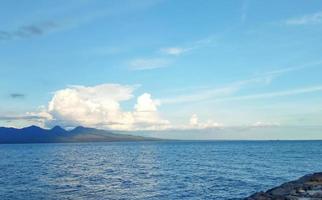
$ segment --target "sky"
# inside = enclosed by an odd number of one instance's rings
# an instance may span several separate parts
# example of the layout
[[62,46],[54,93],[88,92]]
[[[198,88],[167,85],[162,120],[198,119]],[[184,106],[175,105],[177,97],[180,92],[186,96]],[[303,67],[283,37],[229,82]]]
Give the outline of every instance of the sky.
[[123,131],[164,138],[189,139],[322,139],[322,0],[274,0],[270,1],[238,0],[215,1],[211,0],[198,1],[170,0],[108,0],[30,1],[2,0],[0,9],[0,126],[13,127],[23,127],[33,125],[49,128],[58,125],[68,129],[79,125],[115,131]]

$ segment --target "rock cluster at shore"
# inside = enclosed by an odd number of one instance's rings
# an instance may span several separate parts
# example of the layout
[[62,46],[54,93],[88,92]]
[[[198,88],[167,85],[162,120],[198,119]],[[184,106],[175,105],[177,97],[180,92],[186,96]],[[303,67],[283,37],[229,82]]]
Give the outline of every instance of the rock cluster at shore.
[[265,192],[259,192],[254,194],[249,197],[245,198],[245,200],[322,200],[322,172],[320,173],[316,173],[307,175],[302,177],[297,180],[285,183],[277,187],[271,189]]

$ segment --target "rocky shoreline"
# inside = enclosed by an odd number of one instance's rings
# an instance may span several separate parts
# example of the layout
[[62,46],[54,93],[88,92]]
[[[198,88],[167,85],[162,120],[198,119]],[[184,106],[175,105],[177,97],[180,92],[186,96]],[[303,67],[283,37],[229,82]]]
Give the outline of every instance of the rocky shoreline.
[[265,192],[259,192],[252,195],[244,199],[247,200],[322,200],[322,172],[318,173],[317,173],[306,175],[302,177],[297,180],[285,183],[277,187],[271,189]]

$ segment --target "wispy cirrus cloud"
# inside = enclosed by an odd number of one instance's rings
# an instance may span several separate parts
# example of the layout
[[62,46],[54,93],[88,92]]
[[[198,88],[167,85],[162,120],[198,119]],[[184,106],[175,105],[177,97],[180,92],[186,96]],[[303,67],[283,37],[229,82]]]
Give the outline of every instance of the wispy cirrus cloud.
[[10,97],[14,99],[22,99],[26,97],[26,95],[21,93],[13,93],[9,94]]
[[262,93],[253,94],[240,96],[230,97],[218,99],[218,101],[223,101],[240,100],[244,100],[263,99],[279,97],[290,96],[304,94],[308,93],[321,92],[322,90],[322,85],[319,85],[315,86],[307,87],[291,89],[282,91],[278,91]]
[[220,87],[210,87],[198,90],[198,91],[193,92],[189,92],[189,94],[179,95],[167,98],[160,99],[163,104],[172,104],[185,103],[198,102],[202,101],[217,98],[215,99],[220,99],[225,97],[229,97],[239,91],[243,88],[247,86],[257,84],[255,85],[262,84],[268,84],[272,81],[273,77],[274,76],[261,76],[253,78],[238,81],[230,83]]
[[267,72],[261,74],[261,76],[278,76],[283,74],[292,72],[307,69],[313,67],[321,66],[322,64],[322,60],[317,60],[319,61],[315,61],[311,62],[296,66],[287,67],[275,70],[274,70]]
[[267,85],[271,83],[275,78],[287,73],[290,73],[295,71],[307,69],[313,67],[320,66],[322,63],[322,61],[317,61],[302,65],[284,68],[267,72],[262,73],[252,78],[247,79],[233,82],[220,87],[215,87],[203,88],[193,92],[189,92],[188,94],[179,95],[171,97],[161,99],[162,104],[174,104],[183,103],[196,102],[214,99],[216,101],[252,99],[269,98],[283,96],[293,95],[312,92],[316,92],[321,90],[320,86],[315,87],[303,88],[285,91],[277,92],[266,93],[245,95],[246,96],[233,96],[239,91],[249,86],[260,85]]
[[308,25],[321,24],[322,22],[322,11],[302,16],[288,19],[283,22],[284,24],[289,25]]
[[132,70],[150,70],[154,69],[167,67],[170,63],[170,60],[161,58],[138,58],[140,59],[135,59],[130,61],[129,64],[129,69]]
[[244,23],[246,22],[247,18],[249,4],[249,0],[245,0],[242,2],[241,11],[241,22]]
[[165,54],[172,55],[180,55],[188,51],[192,50],[192,48],[175,47],[169,47],[167,48],[161,48],[160,51],[161,52]]
[[8,121],[21,120],[29,120],[33,121],[34,120],[39,120],[44,119],[43,117],[36,115],[31,115],[25,114],[27,115],[20,115],[10,116],[12,115],[6,116],[0,116],[0,120]]
[[163,55],[162,57],[146,58],[137,58],[132,60],[128,63],[130,71],[131,70],[150,70],[154,69],[167,67],[172,63],[173,59],[169,59],[169,56],[178,56],[182,55],[187,52],[212,44],[214,40],[214,36],[211,36],[206,38],[180,46],[175,46],[165,47],[158,50],[158,53],[162,53]]
[[193,93],[180,95],[175,96],[166,98],[159,99],[164,104],[175,104],[186,103],[197,102],[213,98],[218,97],[226,96],[232,94],[239,89],[237,85],[231,85],[229,86],[217,88],[210,88],[201,90]]
[[0,30],[0,40],[8,40],[17,39],[28,38],[34,36],[38,36],[43,35],[59,27],[61,25],[57,22],[51,21],[44,21],[46,22],[32,24],[21,26],[14,30]]
[[[161,2],[161,0],[153,0],[149,1],[126,1],[127,6],[124,6],[123,4],[100,2],[100,10],[93,10],[89,12],[82,13],[82,14],[77,16],[68,10],[63,13],[54,13],[55,18],[53,16],[49,18],[47,16],[45,20],[34,22],[25,22],[19,26],[12,29],[0,29],[0,41],[7,41],[17,39],[23,39],[45,35],[52,32],[65,30],[75,28],[89,23],[97,19],[116,16],[146,9],[154,6]],[[94,1],[89,1],[86,3],[92,4],[99,3]]]
[[160,52],[166,55],[174,56],[178,56],[190,51],[200,48],[205,47],[213,43],[215,39],[213,36],[209,36],[209,37],[199,40],[187,43],[187,44],[182,45],[178,45],[166,47],[159,49]]
[[270,122],[258,121],[250,125],[250,127],[275,127],[280,126],[280,123],[276,122]]

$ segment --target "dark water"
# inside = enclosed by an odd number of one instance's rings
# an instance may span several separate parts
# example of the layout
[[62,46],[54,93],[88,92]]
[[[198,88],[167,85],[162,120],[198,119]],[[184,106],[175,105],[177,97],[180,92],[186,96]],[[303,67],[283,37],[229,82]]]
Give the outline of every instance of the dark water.
[[50,144],[0,145],[0,200],[11,199],[104,199],[236,199],[247,196],[256,191],[269,189],[269,188],[311,172],[322,171],[322,141],[290,142],[283,141],[261,142],[159,142],[115,143],[56,144]]

